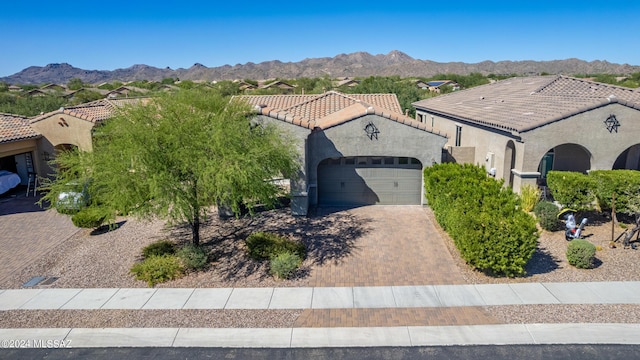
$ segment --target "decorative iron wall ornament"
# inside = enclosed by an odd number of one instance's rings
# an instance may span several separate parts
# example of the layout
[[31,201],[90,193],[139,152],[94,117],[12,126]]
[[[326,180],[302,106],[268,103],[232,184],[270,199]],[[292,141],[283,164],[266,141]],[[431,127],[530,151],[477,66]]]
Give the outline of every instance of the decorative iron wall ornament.
[[380,132],[373,122],[368,122],[370,123],[365,126],[364,130],[369,138],[372,140],[375,138],[376,140],[378,139],[378,135]]
[[615,115],[611,114],[604,122],[609,132],[612,133],[615,131],[617,134],[618,130],[618,127],[621,126]]

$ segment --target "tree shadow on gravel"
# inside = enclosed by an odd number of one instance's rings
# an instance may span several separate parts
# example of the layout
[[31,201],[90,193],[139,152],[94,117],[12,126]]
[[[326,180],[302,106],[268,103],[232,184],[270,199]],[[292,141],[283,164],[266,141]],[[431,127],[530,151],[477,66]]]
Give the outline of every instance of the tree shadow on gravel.
[[[255,261],[248,256],[244,240],[252,233],[261,231],[275,233],[295,241],[303,242],[307,249],[307,258],[300,269],[294,274],[294,278],[304,278],[310,274],[309,266],[335,262],[358,251],[357,240],[369,231],[370,219],[363,219],[345,211],[337,211],[319,215],[313,213],[306,217],[294,217],[287,208],[257,212],[253,217],[246,216],[224,220],[214,211],[201,226],[201,245],[209,250],[212,268],[228,281],[240,281],[249,277],[260,280],[271,277],[268,270],[268,261]],[[191,239],[191,230],[186,224],[171,228],[171,237],[182,243],[188,243]]]
[[526,275],[523,277],[530,277],[539,274],[543,274],[552,272],[560,267],[559,265],[561,261],[552,255],[550,251],[545,248],[541,248],[538,246],[535,251],[531,258],[527,263],[525,267]]

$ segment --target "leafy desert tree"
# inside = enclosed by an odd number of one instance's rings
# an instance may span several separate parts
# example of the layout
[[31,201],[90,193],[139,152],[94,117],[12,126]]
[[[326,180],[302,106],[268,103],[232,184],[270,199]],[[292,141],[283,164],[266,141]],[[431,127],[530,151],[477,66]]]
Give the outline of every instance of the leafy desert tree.
[[35,96],[14,95],[7,92],[0,95],[0,112],[28,116],[33,116],[52,111],[60,108],[65,105],[66,101],[64,98],[55,95]]
[[214,86],[215,89],[223,96],[230,96],[237,95],[241,93],[240,88],[238,83],[228,80],[221,80],[223,81],[218,81]]
[[[213,90],[195,89],[160,95],[147,102],[125,108],[94,131],[93,151],[90,157],[77,153],[77,158],[58,164],[57,185],[59,189],[74,176],[91,179],[88,187],[92,205],[105,207],[143,218],[164,218],[173,223],[186,223],[191,227],[193,245],[200,245],[200,225],[207,215],[207,211],[213,204],[225,204],[238,214],[244,205],[250,209],[256,204],[275,205],[281,190],[271,179],[296,173],[298,155],[293,141],[273,126],[257,126],[252,123],[253,114],[249,104],[224,97]],[[49,200],[56,201],[56,190],[48,193]],[[90,161],[79,161],[81,155]]]
[[77,78],[73,78],[69,80],[67,84],[67,88],[70,90],[78,90],[84,87],[85,85],[81,79]]
[[69,101],[68,105],[75,105],[90,102],[106,97],[99,92],[94,90],[84,89],[74,94],[73,98]]

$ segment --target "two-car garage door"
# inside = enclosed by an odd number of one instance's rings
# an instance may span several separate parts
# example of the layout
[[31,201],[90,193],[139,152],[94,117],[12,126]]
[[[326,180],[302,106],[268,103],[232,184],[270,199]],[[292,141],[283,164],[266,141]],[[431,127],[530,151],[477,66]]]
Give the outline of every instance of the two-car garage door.
[[340,205],[353,206],[377,204],[386,205],[421,205],[422,171],[422,164],[416,158],[398,157],[343,157],[341,158],[325,159],[318,165],[318,200],[320,205]]

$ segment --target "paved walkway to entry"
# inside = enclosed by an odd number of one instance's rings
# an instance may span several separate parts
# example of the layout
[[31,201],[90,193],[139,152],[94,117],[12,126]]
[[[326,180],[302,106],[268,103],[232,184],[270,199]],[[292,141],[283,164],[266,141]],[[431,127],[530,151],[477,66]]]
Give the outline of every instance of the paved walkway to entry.
[[40,198],[31,196],[27,197],[23,192],[14,192],[15,196],[0,198],[0,283],[43,256],[76,233],[79,229],[74,226],[68,216],[59,214],[54,210],[45,210],[36,203]]

